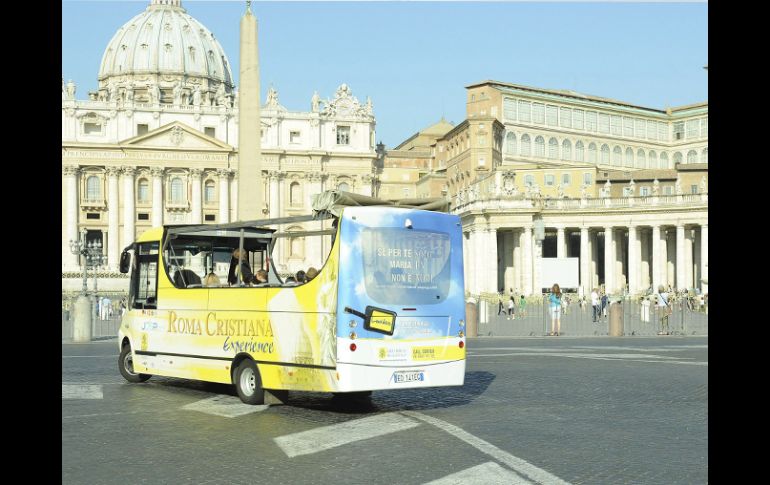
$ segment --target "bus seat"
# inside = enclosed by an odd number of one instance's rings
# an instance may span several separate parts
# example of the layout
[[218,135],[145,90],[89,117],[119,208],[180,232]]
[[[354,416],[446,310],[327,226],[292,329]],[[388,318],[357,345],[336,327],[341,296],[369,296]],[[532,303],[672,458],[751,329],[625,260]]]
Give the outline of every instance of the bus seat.
[[194,271],[187,269],[181,269],[177,270],[174,276],[174,285],[179,288],[184,288],[189,287],[193,285],[201,286],[201,279]]

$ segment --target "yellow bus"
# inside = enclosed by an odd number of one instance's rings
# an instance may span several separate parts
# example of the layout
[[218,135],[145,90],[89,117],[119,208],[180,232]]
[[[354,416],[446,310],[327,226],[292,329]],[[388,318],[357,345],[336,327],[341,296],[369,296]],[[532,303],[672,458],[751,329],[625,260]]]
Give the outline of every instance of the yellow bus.
[[[211,225],[175,225],[149,229],[122,252],[121,272],[131,272],[128,310],[119,328],[119,371],[128,382],[142,382],[156,375],[233,384],[243,403],[263,404],[266,391],[284,401],[288,391],[310,391],[369,395],[374,390],[463,385],[465,370],[465,318],[462,237],[459,217],[441,212],[398,206],[360,196],[334,192],[323,194],[327,203],[311,216]],[[291,284],[277,270],[271,254],[280,237],[320,239],[325,236],[331,243],[326,260],[313,278]],[[300,232],[281,232],[274,227],[310,220],[331,220],[331,228]]]

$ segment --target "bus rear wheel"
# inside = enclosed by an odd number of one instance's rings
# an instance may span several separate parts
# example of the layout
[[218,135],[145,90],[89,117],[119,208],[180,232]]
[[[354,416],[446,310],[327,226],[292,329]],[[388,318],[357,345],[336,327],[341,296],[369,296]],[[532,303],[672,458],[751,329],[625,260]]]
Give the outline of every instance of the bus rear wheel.
[[142,374],[134,372],[133,363],[133,357],[130,345],[125,345],[122,349],[119,358],[119,370],[122,376],[128,381],[134,383],[146,382],[151,376],[150,374]]
[[247,359],[240,363],[236,370],[234,381],[239,398],[246,404],[255,405],[264,403],[264,390],[262,386],[261,379],[259,372],[253,360]]

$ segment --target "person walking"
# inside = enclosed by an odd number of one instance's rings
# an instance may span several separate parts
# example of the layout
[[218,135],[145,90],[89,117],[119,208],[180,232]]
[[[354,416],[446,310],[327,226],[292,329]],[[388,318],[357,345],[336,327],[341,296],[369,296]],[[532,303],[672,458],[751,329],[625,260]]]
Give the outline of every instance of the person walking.
[[601,316],[603,317],[607,317],[608,298],[606,293],[602,291],[601,300]]
[[669,300],[669,293],[667,293],[661,284],[658,288],[657,299],[657,306],[660,328],[658,335],[669,335],[669,317],[672,312],[671,306]]
[[524,294],[523,293],[520,297],[519,304],[519,313],[521,318],[525,317],[526,315],[526,302]]
[[505,311],[503,303],[503,290],[502,287],[498,293],[498,311],[497,315],[499,316],[501,314],[505,314]]
[[598,319],[600,315],[601,310],[600,305],[600,301],[598,289],[594,288],[591,293],[590,298],[591,296],[591,302],[593,310],[593,322],[598,324]]
[[508,319],[510,320],[515,319],[515,315],[514,311],[515,305],[514,297],[510,295],[510,297],[507,304],[508,315]]
[[547,335],[560,336],[560,320],[562,308],[562,295],[558,284],[554,284],[548,297],[551,315],[551,332]]

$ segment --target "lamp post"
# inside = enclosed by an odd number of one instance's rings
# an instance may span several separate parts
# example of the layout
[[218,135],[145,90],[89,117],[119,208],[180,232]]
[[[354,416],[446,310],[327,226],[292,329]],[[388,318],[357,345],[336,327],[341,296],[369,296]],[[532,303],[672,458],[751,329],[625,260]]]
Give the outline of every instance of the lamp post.
[[[75,342],[90,341],[92,332],[92,322],[96,317],[96,299],[97,281],[96,268],[106,263],[106,258],[103,254],[101,241],[92,241],[90,244],[86,242],[86,232],[84,228],[80,233],[80,237],[78,241],[69,240],[70,248],[72,253],[83,257],[81,265],[83,272],[83,285],[82,290],[75,303],[73,329],[73,338]],[[87,283],[87,271],[90,265],[94,270],[94,301],[89,301]]]

